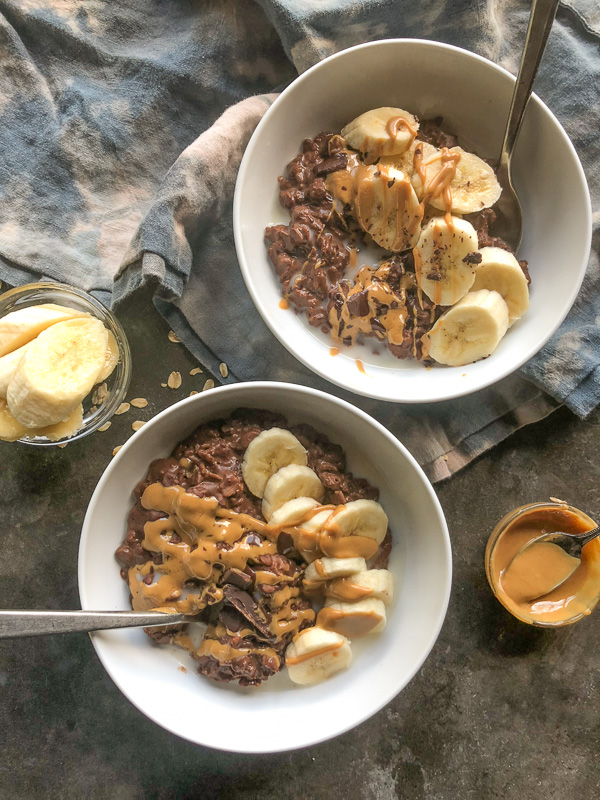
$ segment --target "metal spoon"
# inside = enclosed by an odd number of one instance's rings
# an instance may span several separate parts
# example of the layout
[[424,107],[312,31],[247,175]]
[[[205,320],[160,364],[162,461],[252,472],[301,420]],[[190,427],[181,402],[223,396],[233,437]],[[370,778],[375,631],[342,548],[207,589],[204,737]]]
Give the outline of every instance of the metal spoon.
[[0,639],[63,633],[92,631],[134,627],[154,627],[186,622],[196,619],[180,613],[174,613],[119,611],[102,612],[98,611],[46,611],[0,610]]
[[497,217],[494,233],[503,239],[516,252],[521,242],[523,227],[522,209],[511,180],[511,158],[534,82],[560,0],[533,0],[525,44],[512,98],[508,119],[496,174],[502,189],[501,197],[494,207]]
[[[579,534],[575,534],[560,532],[545,533],[528,542],[518,551],[512,561],[514,561],[526,550],[533,545],[543,542],[554,544],[560,547],[569,555],[578,560],[581,558],[581,551],[584,545],[596,538],[600,533],[600,526],[589,531]],[[580,565],[575,564],[571,572],[559,581],[550,589],[546,593],[548,594],[567,580]]]

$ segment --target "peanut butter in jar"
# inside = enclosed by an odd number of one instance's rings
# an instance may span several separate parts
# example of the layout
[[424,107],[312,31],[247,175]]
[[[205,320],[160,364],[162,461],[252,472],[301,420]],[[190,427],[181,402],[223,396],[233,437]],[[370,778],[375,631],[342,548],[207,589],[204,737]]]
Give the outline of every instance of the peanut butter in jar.
[[[583,547],[579,565],[557,545],[537,542],[519,554],[524,546],[543,534],[559,531],[578,534],[592,529],[597,525],[592,519],[579,510],[561,502],[547,502],[522,506],[507,514],[496,526],[489,539],[485,554],[486,576],[496,597],[516,618],[526,623],[543,627],[558,627],[573,623],[590,614],[600,599],[600,539],[595,539]],[[563,577],[567,578],[553,589]]]

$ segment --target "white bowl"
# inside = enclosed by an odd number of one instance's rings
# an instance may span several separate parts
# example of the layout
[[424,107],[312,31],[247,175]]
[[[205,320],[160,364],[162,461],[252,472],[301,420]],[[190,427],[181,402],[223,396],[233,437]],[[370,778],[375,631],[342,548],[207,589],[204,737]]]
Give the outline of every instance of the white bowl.
[[[261,316],[280,342],[307,367],[339,386],[370,397],[397,402],[431,402],[465,395],[487,386],[516,370],[543,346],[558,327],[573,304],[585,272],[591,241],[591,206],[585,177],[575,150],[555,117],[535,95],[531,98],[514,155],[513,174],[524,213],[524,234],[518,257],[528,259],[532,280],[530,307],[525,317],[513,326],[490,358],[461,368],[435,367],[429,371],[416,361],[401,361],[388,353],[376,357],[369,346],[345,348],[335,358],[329,354],[332,338],[309,326],[304,317],[279,308],[280,285],[267,253],[263,236],[266,225],[289,222],[289,215],[278,204],[277,178],[300,149],[302,140],[324,130],[337,131],[363,111],[381,106],[399,106],[423,118],[443,116],[447,127],[479,155],[493,158],[498,156],[515,78],[492,62],[454,46],[421,40],[387,40],[357,46],[330,57],[307,71],[286,89],[267,112],[250,140],[239,172],[234,203],[234,230],[238,257],[246,285]],[[355,359],[363,361],[366,374],[360,373]]]
[[91,634],[94,647],[111,678],[136,707],[162,727],[195,743],[237,752],[272,752],[298,748],[326,740],[359,724],[388,703],[413,677],[434,645],[446,612],[451,582],[451,556],[449,538],[441,507],[427,479],[411,455],[385,428],[354,406],[319,391],[281,383],[245,383],[220,388],[188,398],[160,413],[127,442],[105,471],[93,495],[84,522],[79,554],[79,586],[82,609],[121,610],[129,609],[128,591],[113,553],[124,536],[134,486],[143,478],[152,459],[169,455],[175,444],[206,420],[226,416],[240,406],[264,408],[285,414],[290,422],[308,422],[345,448],[349,468],[357,475],[366,478],[381,490],[381,501],[389,517],[394,543],[390,565],[398,588],[384,632],[356,643],[351,668],[320,685],[308,688],[294,687],[285,673],[278,674],[258,688],[243,689],[231,684],[216,684],[197,674],[193,660],[177,647],[157,647],[139,628]]

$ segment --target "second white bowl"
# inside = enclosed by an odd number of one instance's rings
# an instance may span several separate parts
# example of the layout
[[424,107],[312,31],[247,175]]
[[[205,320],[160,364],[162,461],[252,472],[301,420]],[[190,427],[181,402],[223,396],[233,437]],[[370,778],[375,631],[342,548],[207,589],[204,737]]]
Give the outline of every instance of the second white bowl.
[[[511,328],[493,355],[483,361],[457,368],[437,366],[428,371],[417,361],[400,361],[388,353],[376,357],[368,345],[345,348],[335,357],[330,356],[331,338],[306,324],[305,318],[280,308],[280,285],[265,248],[264,231],[269,224],[289,222],[289,216],[278,204],[277,178],[300,149],[302,140],[325,130],[338,131],[361,112],[381,106],[397,106],[415,113],[421,118],[443,116],[447,127],[470,149],[484,157],[498,157],[515,78],[492,62],[459,48],[423,40],[389,40],[356,46],[318,63],[290,85],[267,112],[250,141],[239,172],[234,203],[234,229],[238,257],[246,285],[260,314],[279,341],[310,369],[343,388],[378,399],[409,403],[437,401],[465,395],[487,386],[516,370],[545,344],[571,308],[584,275],[591,243],[591,206],[585,177],[575,150],[555,117],[535,95],[531,98],[515,153],[512,170],[524,213],[524,235],[518,258],[528,259],[532,279],[530,308],[525,316]],[[356,358],[364,363],[364,373],[358,369]]]

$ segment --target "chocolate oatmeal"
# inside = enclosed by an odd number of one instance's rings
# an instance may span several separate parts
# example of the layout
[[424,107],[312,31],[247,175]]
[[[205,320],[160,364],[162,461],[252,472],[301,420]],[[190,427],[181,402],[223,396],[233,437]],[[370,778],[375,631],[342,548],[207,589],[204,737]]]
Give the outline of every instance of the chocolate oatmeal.
[[[145,631],[157,644],[174,643],[190,651],[198,663],[198,673],[218,681],[237,681],[243,686],[257,685],[284,667],[286,649],[299,633],[315,625],[314,586],[308,592],[303,579],[308,560],[318,566],[321,555],[345,555],[339,547],[348,539],[298,528],[303,519],[310,523],[315,511],[331,517],[358,499],[377,501],[378,489],[347,471],[343,450],[307,424],[290,427],[283,416],[260,410],[238,409],[228,418],[205,423],[175,448],[171,456],[152,462],[147,474],[134,490],[135,502],[129,514],[125,539],[116,551],[123,578],[128,584],[134,610],[162,609],[196,615],[207,627],[201,645],[194,644],[185,625]],[[248,446],[264,431],[293,434],[307,463],[298,470],[312,470],[322,490],[321,502],[308,498],[314,509],[301,515],[291,524],[267,522],[260,499],[250,492],[243,477]],[[391,546],[389,529],[380,545],[361,536],[350,537],[363,555],[380,569],[386,566]]]
[[[397,109],[374,109],[353,121],[339,134],[325,131],[303,142],[301,153],[287,165],[285,175],[279,178],[279,201],[290,214],[290,223],[266,227],[269,257],[281,284],[283,298],[312,325],[331,335],[335,343],[348,346],[367,340],[379,342],[400,359],[412,358],[432,363],[427,333],[440,340],[445,319],[435,323],[470,290],[485,248],[500,248],[512,254],[509,246],[493,233],[495,216],[492,206],[501,192],[489,163],[459,148],[456,136],[444,129],[442,117],[423,121]],[[497,341],[488,343],[490,352],[506,332],[505,308],[498,303],[490,309],[499,329]],[[464,242],[465,233],[470,239],[450,266],[447,257],[453,236]],[[379,262],[365,264],[361,262],[364,245],[379,245]],[[519,302],[511,304],[510,324],[526,309],[527,297],[520,286]],[[427,223],[433,220],[436,243],[427,249]],[[464,352],[462,364],[490,353]],[[452,359],[444,360],[444,347],[435,348],[436,360],[451,365]],[[482,288],[488,293],[496,284],[487,277]],[[440,229],[446,225],[448,244],[441,244]],[[396,114],[383,126],[381,111]],[[529,283],[526,261],[518,262]],[[468,199],[471,174],[474,178],[472,188],[475,198]],[[486,271],[494,251],[487,250]],[[370,134],[380,122],[380,134]]]

